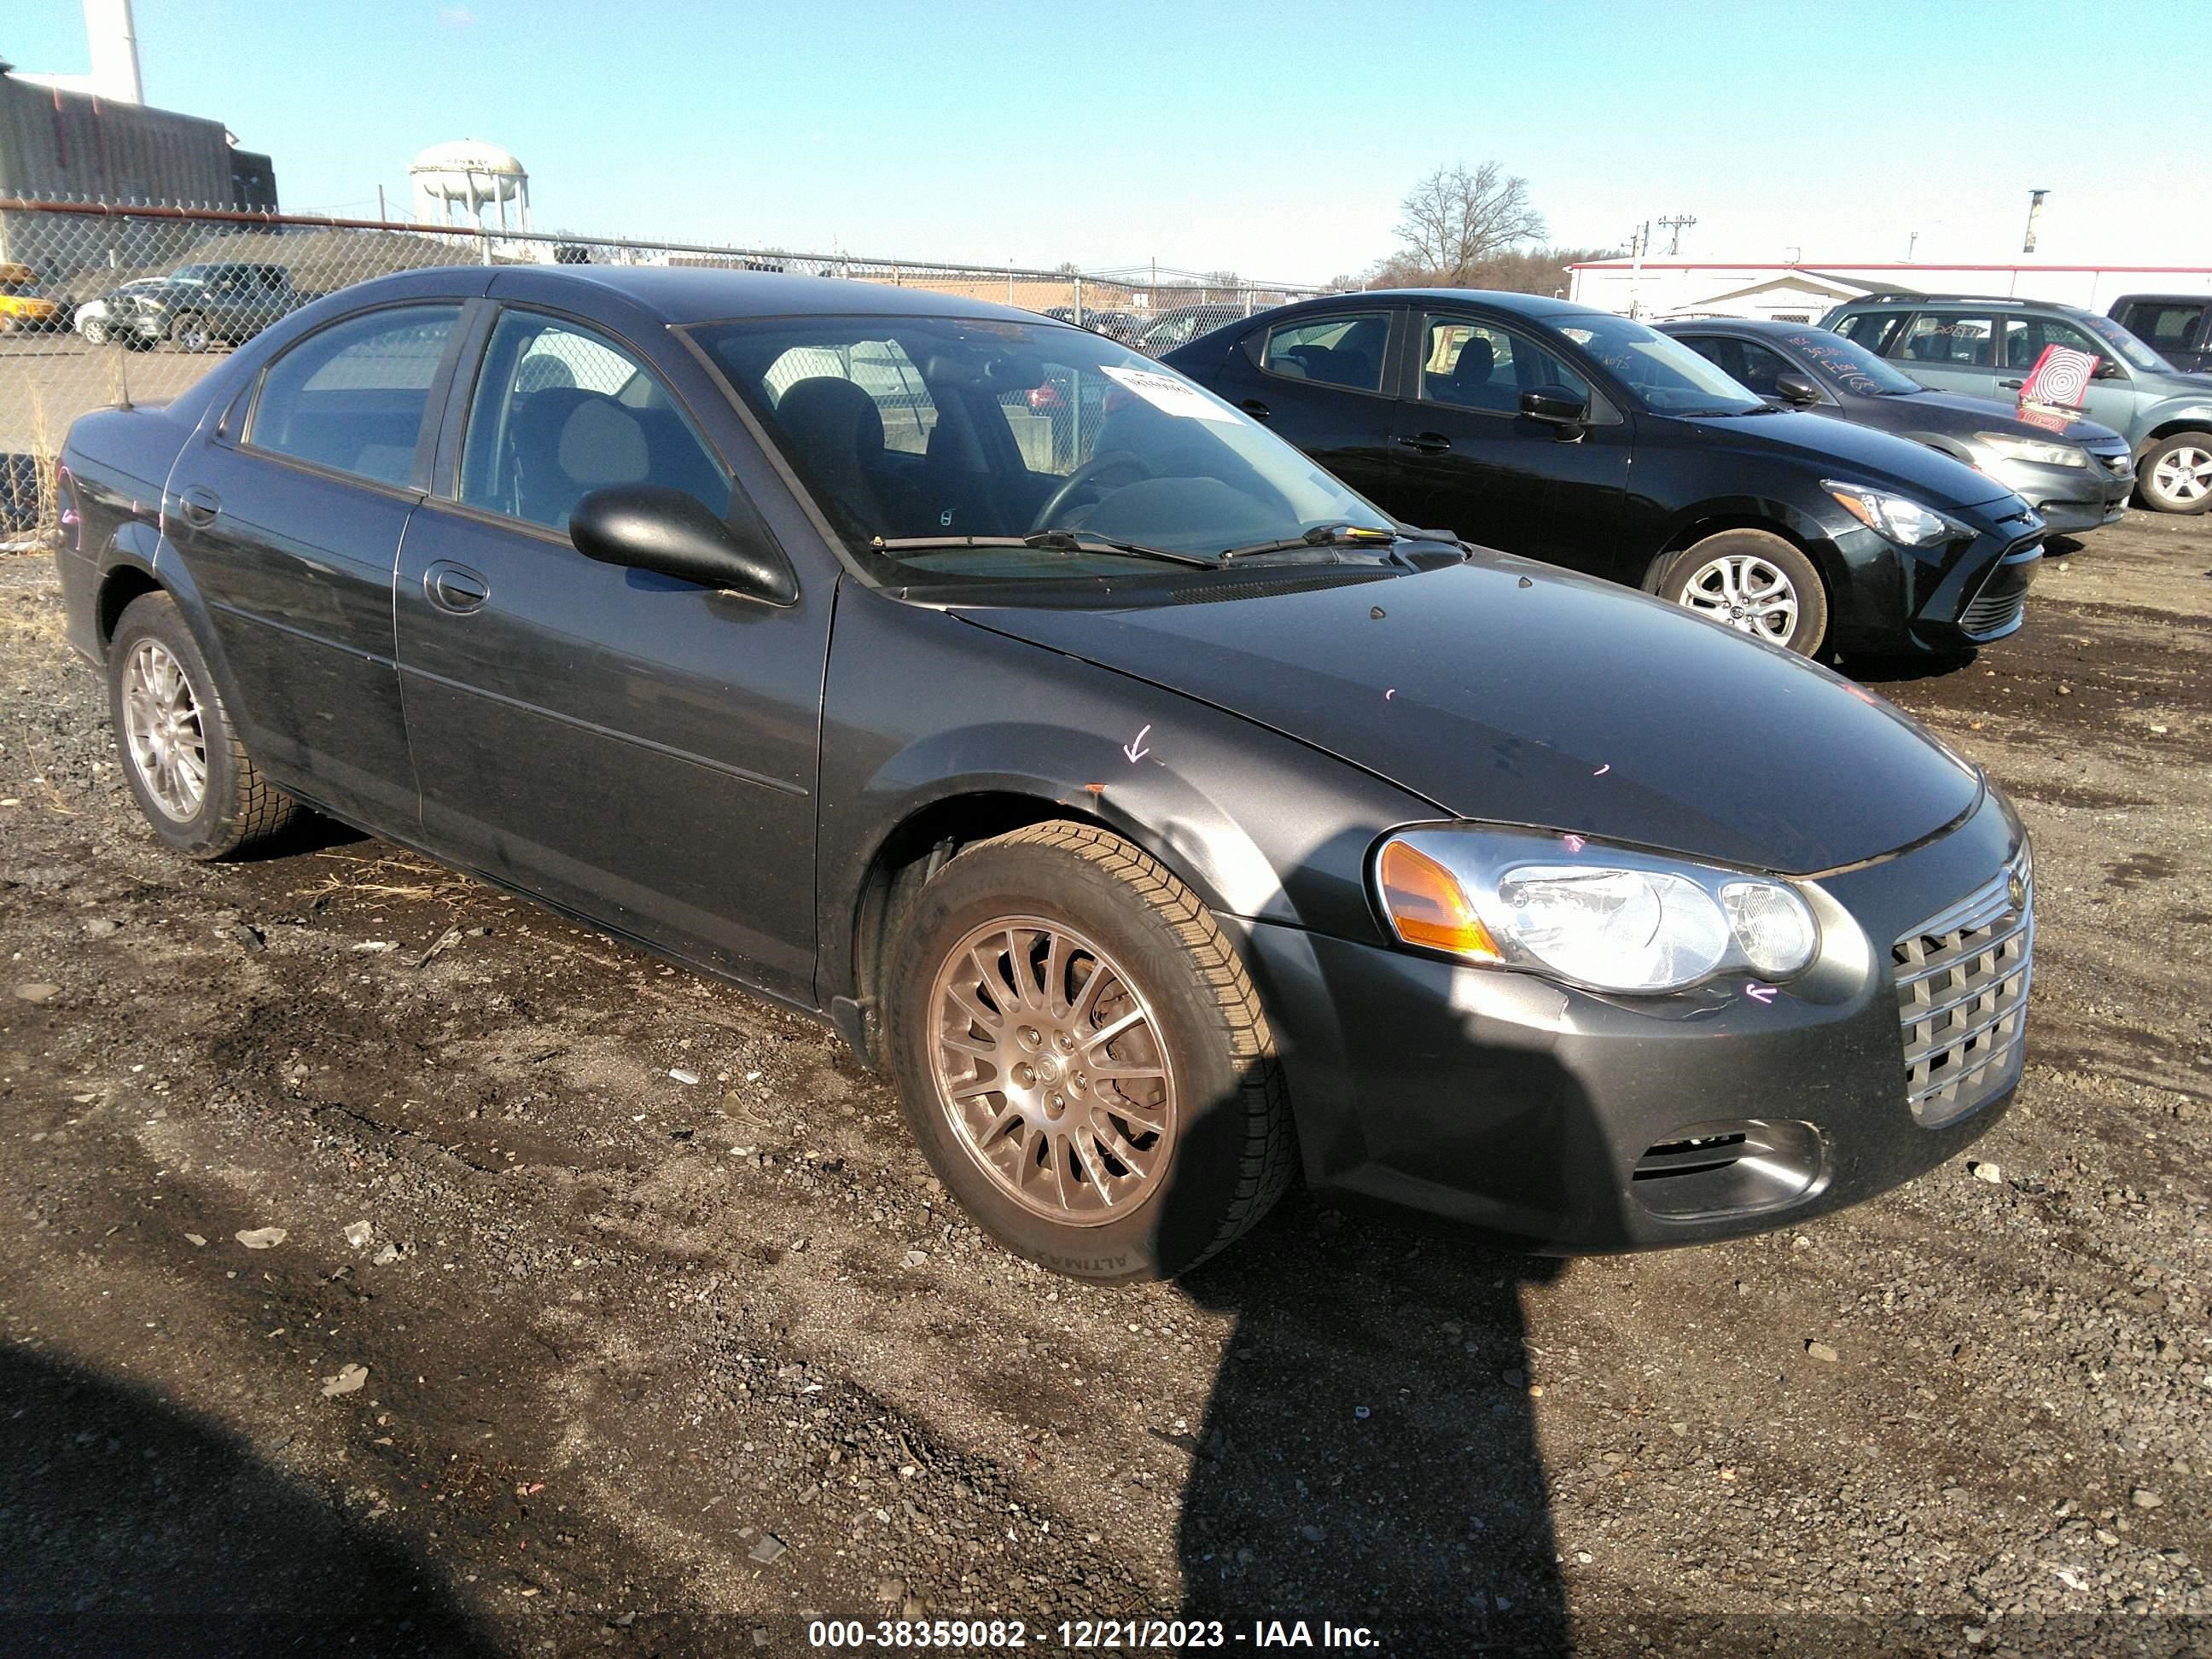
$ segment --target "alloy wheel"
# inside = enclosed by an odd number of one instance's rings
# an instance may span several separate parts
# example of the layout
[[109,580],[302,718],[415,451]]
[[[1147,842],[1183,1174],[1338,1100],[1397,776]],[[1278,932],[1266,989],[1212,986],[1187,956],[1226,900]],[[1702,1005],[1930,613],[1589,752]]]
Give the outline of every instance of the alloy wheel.
[[1786,573],[1757,556],[1732,554],[1714,558],[1695,570],[1680,586],[1677,600],[1686,607],[1777,645],[1787,645],[1796,627],[1800,608],[1799,595]]
[[176,657],[158,640],[146,639],[134,646],[125,666],[122,697],[125,745],[134,769],[148,794],[166,817],[180,824],[191,823],[200,811],[207,787],[207,757],[200,707],[190,682]]
[[2197,445],[2183,445],[2172,449],[2161,456],[2152,471],[2149,481],[2152,489],[2164,500],[2183,507],[2193,506],[2212,494],[2212,450]]
[[1127,1214],[1156,1188],[1165,1173],[1178,1121],[1174,1071],[1153,1006],[1133,979],[1098,944],[1065,923],[1033,916],[1009,916],[973,929],[945,956],[930,996],[932,1072],[940,1109],[963,1151],[1000,1191],[1032,1212],[1063,1225],[1098,1225]]

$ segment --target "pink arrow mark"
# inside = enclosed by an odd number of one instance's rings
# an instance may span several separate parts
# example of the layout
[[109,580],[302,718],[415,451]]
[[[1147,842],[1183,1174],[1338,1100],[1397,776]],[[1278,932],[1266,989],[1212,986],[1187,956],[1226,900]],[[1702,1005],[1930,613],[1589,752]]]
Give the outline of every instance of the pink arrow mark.
[[1776,988],[1753,981],[1746,983],[1745,991],[1746,995],[1764,1004],[1771,1004],[1778,994]]
[[1146,754],[1150,752],[1144,745],[1144,738],[1152,728],[1151,723],[1146,723],[1131,744],[1121,746],[1126,756],[1133,765]]

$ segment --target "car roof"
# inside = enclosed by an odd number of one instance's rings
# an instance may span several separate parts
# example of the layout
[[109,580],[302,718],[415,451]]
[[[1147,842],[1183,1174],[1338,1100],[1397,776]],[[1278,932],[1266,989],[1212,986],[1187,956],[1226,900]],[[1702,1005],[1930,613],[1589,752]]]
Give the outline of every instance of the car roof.
[[1808,322],[1763,319],[1705,318],[1666,319],[1651,325],[1662,331],[1669,333],[1717,330],[1742,331],[1748,333],[1779,335],[1816,329],[1818,325]]
[[[672,325],[758,317],[869,314],[970,318],[1048,326],[1070,326],[1036,313],[927,289],[872,281],[702,267],[637,267],[534,264],[503,267],[493,282],[493,295],[501,292],[502,278],[525,278],[532,295],[543,296],[550,289],[566,286],[615,295]],[[482,267],[463,266],[451,269],[482,276]]]
[[1557,298],[1509,290],[1443,288],[1400,288],[1341,292],[1281,307],[1287,312],[1307,307],[1373,301],[1449,301],[1473,303],[1516,314],[1547,318],[1565,314],[1611,316],[1616,313]]
[[1934,306],[1948,307],[1961,305],[2003,308],[2035,308],[2085,317],[2100,314],[2065,302],[2044,301],[2027,296],[2004,296],[1956,293],[1898,293],[1863,296],[1849,301],[1838,309],[1851,312],[1887,308],[1917,309]]

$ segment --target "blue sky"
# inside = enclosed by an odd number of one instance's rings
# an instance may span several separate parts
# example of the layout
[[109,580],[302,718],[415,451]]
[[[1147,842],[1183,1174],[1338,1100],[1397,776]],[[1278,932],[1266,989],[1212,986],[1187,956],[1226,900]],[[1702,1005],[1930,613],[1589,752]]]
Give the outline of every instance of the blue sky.
[[[2212,171],[2196,131],[2202,98],[2077,4],[1547,3],[1356,5],[1101,0],[1079,7],[951,0],[880,5],[620,0],[586,6],[505,0],[136,0],[148,101],[225,120],[246,147],[272,153],[286,208],[352,214],[373,210],[377,185],[402,202],[407,160],[428,143],[471,136],[505,145],[528,165],[538,224],[549,228],[910,257],[1103,268],[1141,263],[1322,280],[1389,252],[1398,198],[1437,163],[1494,158],[1525,177],[1560,243],[1620,243],[1639,219],[1693,213],[1682,253],[1712,258],[1901,259],[1916,229],[1921,261],[2013,259],[2031,186],[2049,188],[2038,258],[2051,262],[2212,263],[2203,219]],[[88,52],[76,0],[10,0],[0,21],[0,56],[29,71],[83,72]]]

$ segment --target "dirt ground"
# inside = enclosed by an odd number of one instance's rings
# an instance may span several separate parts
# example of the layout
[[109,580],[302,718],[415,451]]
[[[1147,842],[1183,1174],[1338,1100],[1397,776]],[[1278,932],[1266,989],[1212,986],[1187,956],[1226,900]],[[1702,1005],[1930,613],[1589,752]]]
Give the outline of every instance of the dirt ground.
[[[1243,1246],[1183,1284],[1107,1291],[1064,1283],[1005,1255],[963,1222],[908,1144],[890,1094],[815,1026],[380,845],[343,837],[256,864],[191,866],[157,850],[124,791],[97,677],[66,655],[48,562],[0,558],[0,1640],[10,1653],[803,1653],[811,1619],[1021,1620],[1032,1650],[1084,1651],[1084,1619],[1220,1619],[1224,1649],[1364,1626],[1369,1652],[2185,1653],[2212,1647],[2212,521],[2135,518],[2045,567],[2021,634],[1939,674],[1868,673],[2005,785],[2039,840],[2039,960],[2027,1078],[2012,1112],[1972,1153],[1881,1200],[1796,1231],[1673,1254],[1554,1263],[1495,1253],[1451,1231],[1291,1196]],[[1165,1644],[1109,1628],[1089,1651]]]

